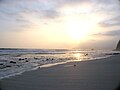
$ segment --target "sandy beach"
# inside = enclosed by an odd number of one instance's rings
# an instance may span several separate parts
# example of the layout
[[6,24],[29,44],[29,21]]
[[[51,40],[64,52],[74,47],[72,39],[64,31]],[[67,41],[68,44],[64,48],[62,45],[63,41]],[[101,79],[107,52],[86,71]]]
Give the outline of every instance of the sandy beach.
[[104,59],[96,60],[77,62],[72,62],[60,65],[50,67],[42,68],[35,70],[26,72],[20,75],[13,76],[8,78],[3,78],[5,79],[0,80],[0,90],[116,90],[120,83],[120,55],[116,55],[118,56],[114,56]]

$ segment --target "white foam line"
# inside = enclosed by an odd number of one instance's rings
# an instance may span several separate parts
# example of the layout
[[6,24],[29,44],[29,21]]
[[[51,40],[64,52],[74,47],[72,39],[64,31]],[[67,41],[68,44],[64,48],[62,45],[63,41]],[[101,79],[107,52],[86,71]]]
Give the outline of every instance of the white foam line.
[[0,79],[7,78],[18,75],[20,75],[25,72],[28,71],[36,70],[40,68],[51,67],[57,65],[64,64],[68,62],[58,62],[60,63],[55,63],[43,65],[39,66],[29,70],[24,70],[24,71],[12,74],[6,76],[0,77]]
[[[19,75],[27,71],[29,71],[36,70],[40,68],[51,67],[57,65],[64,64],[70,62],[76,62],[76,60],[71,60],[69,61],[61,62],[48,64],[43,65],[35,67],[35,68],[29,70],[25,70],[21,72],[12,74],[6,76],[0,77],[0,79],[12,77],[11,76]],[[111,56],[113,55],[111,55],[109,56],[101,57],[89,59],[90,60],[94,60],[99,59],[107,58]],[[89,61],[87,60],[85,60],[85,61]],[[81,61],[82,61],[82,60],[81,59]],[[79,62],[80,62],[80,61],[79,60]],[[83,61],[84,61],[84,60],[83,60]]]
[[61,62],[49,64],[43,65],[38,67],[44,68],[45,67],[49,67],[57,65],[63,64],[67,63],[67,61],[65,62]]
[[26,71],[21,72],[12,74],[6,76],[0,77],[0,79],[9,78],[9,77],[22,74],[24,72]]

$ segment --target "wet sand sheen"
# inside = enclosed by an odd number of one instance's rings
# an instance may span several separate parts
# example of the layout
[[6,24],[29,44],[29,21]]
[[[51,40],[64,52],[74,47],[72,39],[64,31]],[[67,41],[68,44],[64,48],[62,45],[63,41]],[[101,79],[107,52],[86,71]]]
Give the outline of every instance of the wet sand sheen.
[[42,68],[32,71],[26,72],[21,75],[17,75],[9,78],[7,78],[0,80],[0,84],[1,90],[28,90],[26,89],[33,90],[113,90],[119,85],[120,81],[120,60],[120,55],[115,56],[111,57],[105,59],[89,61],[79,62],[72,62],[60,65],[50,67]]

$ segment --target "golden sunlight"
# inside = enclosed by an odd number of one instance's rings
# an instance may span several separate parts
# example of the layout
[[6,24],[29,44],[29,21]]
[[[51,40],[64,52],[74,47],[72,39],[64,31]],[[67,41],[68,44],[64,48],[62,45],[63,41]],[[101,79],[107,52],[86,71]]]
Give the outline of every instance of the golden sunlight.
[[81,54],[77,53],[75,54],[73,54],[77,61],[79,61],[81,56],[83,56]]
[[75,22],[70,22],[69,25],[69,32],[72,37],[77,40],[78,40],[86,36],[87,34],[89,29],[83,24],[83,25],[79,23]]
[[80,40],[86,38],[92,31],[92,29],[94,25],[94,23],[91,23],[91,21],[80,19],[82,20],[80,20],[76,18],[72,18],[69,22],[67,22],[68,33],[69,33],[71,37],[75,40]]

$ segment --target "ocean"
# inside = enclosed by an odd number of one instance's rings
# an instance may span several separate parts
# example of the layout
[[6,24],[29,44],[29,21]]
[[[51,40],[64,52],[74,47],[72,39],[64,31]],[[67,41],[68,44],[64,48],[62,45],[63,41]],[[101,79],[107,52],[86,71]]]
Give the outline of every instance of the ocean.
[[19,74],[21,74],[26,71],[34,70],[40,68],[49,67],[55,65],[61,64],[69,62],[80,61],[92,60],[96,60],[98,59],[110,57],[114,53],[118,53],[117,51],[105,50],[78,50],[74,49],[70,50],[66,49],[18,49],[6,48],[1,48],[0,51],[0,79],[12,76]]

